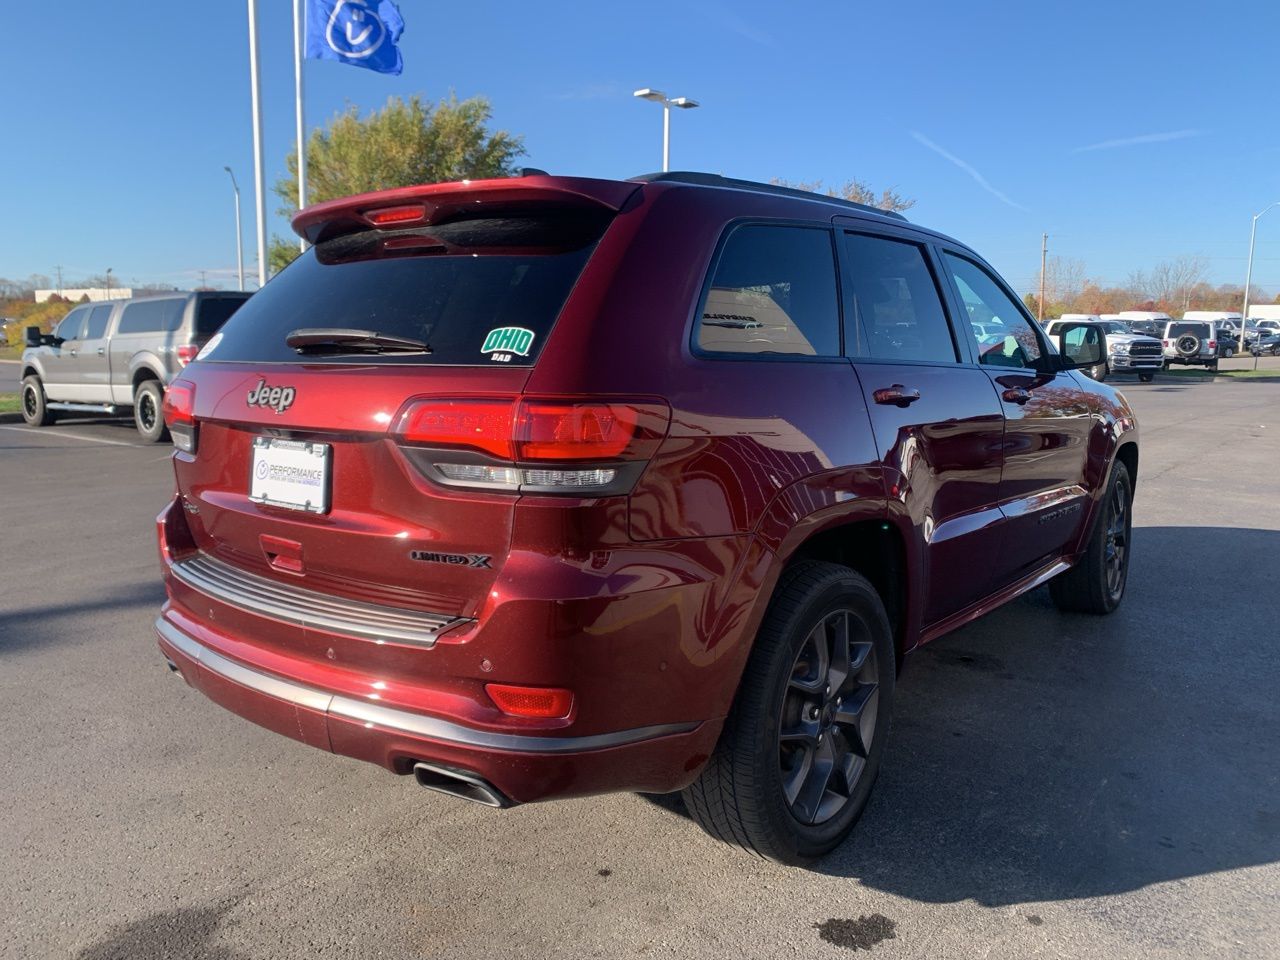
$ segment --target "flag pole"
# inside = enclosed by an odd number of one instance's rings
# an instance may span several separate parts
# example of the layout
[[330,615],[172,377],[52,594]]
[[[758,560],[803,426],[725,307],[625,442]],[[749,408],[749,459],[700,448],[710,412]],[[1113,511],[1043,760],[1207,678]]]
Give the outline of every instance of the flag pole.
[[[298,205],[299,211],[307,205],[307,184],[303,65],[306,24],[306,13],[303,0],[293,0],[294,43],[295,51],[296,121],[297,156],[298,172]],[[300,249],[304,252],[307,248],[306,239],[300,239]]]
[[256,0],[248,0],[250,67],[255,181],[255,204],[257,224],[258,265],[259,287],[265,286],[267,279],[267,253],[264,168],[263,156],[261,105],[259,81],[259,63]]

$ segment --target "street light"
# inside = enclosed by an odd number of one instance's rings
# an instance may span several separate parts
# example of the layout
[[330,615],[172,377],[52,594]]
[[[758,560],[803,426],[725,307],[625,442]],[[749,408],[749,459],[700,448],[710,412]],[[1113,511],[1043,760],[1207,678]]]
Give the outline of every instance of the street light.
[[1239,342],[1239,352],[1243,353],[1244,349],[1245,330],[1248,316],[1249,294],[1254,253],[1257,223],[1260,217],[1276,206],[1280,206],[1280,201],[1275,201],[1252,217],[1251,235],[1245,289],[1244,290],[1242,315]]
[[663,156],[662,171],[666,173],[669,169],[670,115],[670,107],[675,106],[682,109],[691,109],[699,106],[698,102],[685,97],[668,99],[664,92],[648,88],[643,88],[634,92],[633,96],[662,104],[663,108]]
[[237,258],[239,286],[240,291],[244,291],[244,273],[242,239],[240,193],[233,171],[229,166],[224,166],[224,170],[229,174],[233,186],[235,201],[235,211]]
[[108,267],[105,275],[106,289],[105,300],[111,300],[111,290],[112,268]]

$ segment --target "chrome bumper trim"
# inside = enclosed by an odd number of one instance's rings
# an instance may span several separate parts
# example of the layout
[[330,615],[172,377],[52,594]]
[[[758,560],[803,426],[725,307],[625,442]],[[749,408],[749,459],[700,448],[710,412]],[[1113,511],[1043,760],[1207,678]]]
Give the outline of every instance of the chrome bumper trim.
[[438,718],[387,707],[321,691],[257,671],[229,659],[202,644],[162,617],[154,623],[160,637],[198,664],[229,681],[275,698],[336,717],[465,747],[499,751],[534,753],[574,753],[610,748],[669,735],[690,732],[699,726],[698,722],[663,724],[580,737],[553,737],[504,733],[476,729]]
[[346,599],[270,579],[235,567],[204,554],[174,562],[170,570],[177,579],[198,592],[243,610],[302,626],[360,638],[408,643],[426,647],[434,646],[439,632],[467,621],[461,618]]

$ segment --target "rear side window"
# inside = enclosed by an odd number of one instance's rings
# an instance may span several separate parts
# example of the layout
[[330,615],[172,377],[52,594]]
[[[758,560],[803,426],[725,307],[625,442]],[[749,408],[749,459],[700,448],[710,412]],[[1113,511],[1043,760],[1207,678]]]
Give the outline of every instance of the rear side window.
[[917,244],[880,237],[849,233],[845,237],[849,276],[846,320],[852,323],[854,332],[850,352],[858,356],[884,360],[956,362],[957,357],[954,342],[937,287],[922,250]]
[[246,302],[246,298],[221,296],[202,297],[197,301],[195,319],[195,334],[203,336],[209,336],[218,331],[233,314]]
[[763,225],[746,225],[735,228],[724,245],[705,298],[697,331],[697,345],[702,351],[741,354],[774,354],[808,356],[840,356],[839,317],[835,261],[830,231],[824,228]]
[[125,307],[117,330],[118,334],[164,332],[173,332],[181,326],[186,303],[185,299],[170,298],[142,300],[131,303]]
[[73,310],[61,321],[56,329],[56,336],[63,340],[78,340],[84,328],[86,318],[90,309],[86,307],[80,307]]
[[112,311],[114,306],[108,304],[96,307],[91,311],[84,336],[88,340],[99,339],[103,337]]
[[[397,231],[366,231],[329,240],[308,250],[252,297],[222,326],[222,339],[204,357],[215,362],[281,362],[381,364],[532,364],[612,215],[562,210],[557,212],[484,217]],[[309,352],[302,356],[285,342],[293,330],[316,329],[355,329],[426,342],[430,353]]]

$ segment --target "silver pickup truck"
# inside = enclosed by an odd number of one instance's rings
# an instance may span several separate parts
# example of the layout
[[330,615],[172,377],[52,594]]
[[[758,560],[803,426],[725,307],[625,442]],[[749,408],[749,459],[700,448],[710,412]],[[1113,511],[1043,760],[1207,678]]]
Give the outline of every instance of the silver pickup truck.
[[196,292],[78,305],[66,315],[52,334],[42,334],[35,326],[26,329],[26,347],[22,356],[22,413],[28,425],[43,426],[53,423],[60,413],[117,414],[130,407],[139,433],[148,441],[159,442],[169,438],[160,412],[165,387],[251,294],[236,292]]

